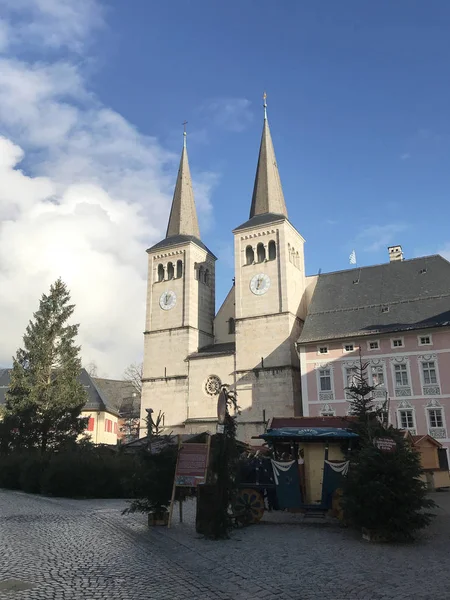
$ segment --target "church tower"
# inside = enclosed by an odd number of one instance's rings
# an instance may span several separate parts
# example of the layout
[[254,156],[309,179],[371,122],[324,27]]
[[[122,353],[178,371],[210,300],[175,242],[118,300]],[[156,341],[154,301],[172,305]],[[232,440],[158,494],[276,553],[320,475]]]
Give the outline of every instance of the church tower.
[[201,241],[187,153],[185,132],[182,152],[169,220],[165,239],[148,249],[148,279],[144,344],[143,384],[141,406],[141,435],[145,435],[145,425],[146,409],[152,408],[156,416],[160,410],[164,413],[164,426],[176,432],[188,417],[189,364],[186,357],[200,348],[213,343],[213,324],[215,309],[215,257]]
[[304,239],[289,221],[267,116],[267,107],[264,95],[264,121],[249,219],[234,230],[235,264],[236,387],[242,412],[239,422],[244,424],[245,434],[240,436],[248,439],[256,432],[260,433],[263,421],[275,416],[291,416],[300,414],[301,400],[299,361],[294,345],[299,336],[305,314],[304,294],[305,286],[304,251]]

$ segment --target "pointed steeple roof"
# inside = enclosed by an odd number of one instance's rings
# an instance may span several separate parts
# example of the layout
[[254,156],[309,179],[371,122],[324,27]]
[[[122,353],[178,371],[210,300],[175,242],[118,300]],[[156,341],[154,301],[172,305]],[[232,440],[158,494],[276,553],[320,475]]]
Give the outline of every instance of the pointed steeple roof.
[[184,131],[184,141],[174,194],[165,239],[150,247],[147,252],[158,250],[165,248],[187,243],[192,242],[205,250],[215,259],[214,255],[203,243],[200,239],[200,234],[191,178],[188,159],[186,143],[186,131]]
[[287,218],[287,211],[273,145],[267,115],[266,95],[264,95],[264,122],[255,179],[250,214],[250,219],[258,215],[270,213],[283,216]]
[[184,132],[184,142],[173,199],[166,236],[166,238],[179,235],[184,235],[193,236],[199,239],[200,234],[194,197],[188,159],[186,143],[186,132]]

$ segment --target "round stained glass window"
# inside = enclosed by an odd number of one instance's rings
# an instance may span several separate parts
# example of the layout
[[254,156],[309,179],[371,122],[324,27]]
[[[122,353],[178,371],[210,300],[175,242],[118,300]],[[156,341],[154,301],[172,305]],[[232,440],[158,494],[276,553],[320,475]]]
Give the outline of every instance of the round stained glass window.
[[205,385],[205,390],[208,395],[214,396],[219,394],[221,387],[222,383],[219,377],[215,375],[212,375],[207,378]]

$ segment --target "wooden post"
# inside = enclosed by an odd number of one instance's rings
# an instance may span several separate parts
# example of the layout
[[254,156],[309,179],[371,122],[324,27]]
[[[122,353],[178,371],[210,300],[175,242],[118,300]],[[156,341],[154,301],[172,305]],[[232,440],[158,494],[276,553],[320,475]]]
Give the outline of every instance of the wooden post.
[[173,509],[174,502],[176,489],[176,479],[175,479],[177,471],[180,452],[181,442],[181,437],[182,436],[178,435],[178,452],[176,466],[175,470],[173,487],[170,507],[169,516],[167,527],[170,528],[171,526],[172,521]]

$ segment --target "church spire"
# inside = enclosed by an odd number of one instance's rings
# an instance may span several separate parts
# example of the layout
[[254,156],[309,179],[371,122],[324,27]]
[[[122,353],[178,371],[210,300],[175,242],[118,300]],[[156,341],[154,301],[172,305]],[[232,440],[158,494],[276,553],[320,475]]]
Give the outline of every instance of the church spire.
[[279,174],[267,116],[267,108],[266,95],[264,92],[264,122],[253,192],[250,214],[250,218],[260,214],[273,213],[287,217],[287,212]]
[[179,235],[188,235],[200,239],[200,235],[194,197],[188,159],[186,143],[186,122],[184,122],[183,147],[173,199],[166,236],[166,238]]

